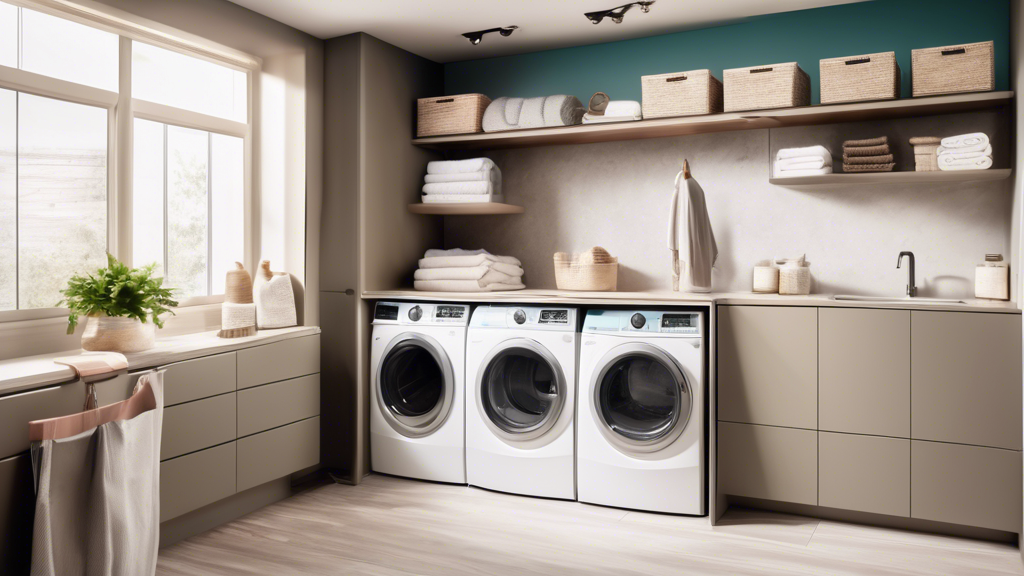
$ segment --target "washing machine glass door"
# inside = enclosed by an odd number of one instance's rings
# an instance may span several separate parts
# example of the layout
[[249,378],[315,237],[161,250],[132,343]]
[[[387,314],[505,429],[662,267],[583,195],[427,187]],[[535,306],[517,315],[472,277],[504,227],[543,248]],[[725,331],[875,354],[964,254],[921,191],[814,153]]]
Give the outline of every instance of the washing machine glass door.
[[405,333],[394,338],[383,353],[377,376],[377,399],[384,417],[394,429],[405,436],[418,437],[428,435],[442,425],[450,413],[455,390],[454,373],[450,360],[438,342],[429,336],[421,334]]
[[652,452],[662,449],[676,440],[688,423],[692,404],[691,388],[684,374],[672,357],[658,347],[642,343],[628,343],[614,348],[600,361],[592,387],[593,391],[592,406],[598,417],[602,433],[619,449],[626,452]]
[[563,372],[556,358],[544,347],[535,341],[523,337],[505,341],[497,346],[485,357],[477,384],[479,406],[482,410],[489,428],[498,435],[510,440],[525,441],[540,437],[554,426],[565,404],[568,391]]

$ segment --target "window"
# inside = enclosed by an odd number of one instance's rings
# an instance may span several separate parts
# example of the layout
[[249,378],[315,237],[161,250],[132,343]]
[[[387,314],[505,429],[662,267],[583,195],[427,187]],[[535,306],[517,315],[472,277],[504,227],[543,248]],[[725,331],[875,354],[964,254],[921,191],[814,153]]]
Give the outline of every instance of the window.
[[[55,308],[68,277],[103,266],[108,251],[139,266],[153,263],[184,304],[206,302],[224,293],[224,275],[238,260],[253,268],[246,242],[249,226],[247,218],[249,119],[249,70],[137,41],[65,18],[0,2],[0,321],[6,311]],[[132,176],[127,182],[117,181],[113,159],[131,158]],[[130,154],[120,151],[118,124],[131,126]],[[131,225],[117,222],[117,206],[130,206]],[[120,94],[121,74],[131,74],[131,90]],[[117,114],[130,110],[127,120]]]

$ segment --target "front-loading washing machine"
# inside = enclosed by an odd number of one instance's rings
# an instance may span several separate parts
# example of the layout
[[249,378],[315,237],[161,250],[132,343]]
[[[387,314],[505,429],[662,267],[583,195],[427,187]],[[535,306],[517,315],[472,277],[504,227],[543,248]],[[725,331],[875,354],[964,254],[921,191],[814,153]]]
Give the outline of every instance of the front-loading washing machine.
[[578,496],[581,502],[640,510],[693,515],[706,515],[704,341],[703,311],[654,311],[592,310],[588,312],[582,329],[579,373],[577,470]]
[[432,481],[465,484],[465,403],[463,383],[466,333],[470,310],[468,305],[448,304],[379,302],[375,305],[370,359],[371,381],[370,439],[371,469],[377,472]]
[[481,306],[474,310],[468,331],[466,358],[466,458],[468,483],[479,487],[516,494],[575,500],[574,423],[577,340],[577,310],[564,307],[506,306]]

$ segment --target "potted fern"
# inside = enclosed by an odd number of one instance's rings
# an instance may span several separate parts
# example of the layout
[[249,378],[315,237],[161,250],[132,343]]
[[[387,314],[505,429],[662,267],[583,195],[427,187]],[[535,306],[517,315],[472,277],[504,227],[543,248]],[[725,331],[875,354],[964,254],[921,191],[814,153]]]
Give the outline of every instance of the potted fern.
[[108,265],[93,274],[72,276],[65,289],[61,291],[65,299],[59,304],[70,309],[67,333],[72,335],[81,316],[86,318],[82,339],[82,348],[92,351],[136,352],[152,348],[155,341],[155,327],[164,327],[159,317],[178,304],[172,297],[174,290],[162,287],[163,277],[153,277],[156,264],[138,268],[130,268],[108,253]]

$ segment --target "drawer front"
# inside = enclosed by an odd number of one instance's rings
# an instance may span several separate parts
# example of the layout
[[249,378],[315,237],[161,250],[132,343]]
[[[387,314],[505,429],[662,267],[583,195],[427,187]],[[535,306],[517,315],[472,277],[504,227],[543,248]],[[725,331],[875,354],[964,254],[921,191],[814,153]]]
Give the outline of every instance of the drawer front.
[[819,432],[819,505],[827,507],[906,517],[910,515],[910,495],[911,489],[910,466],[910,440],[902,439]]
[[910,438],[910,371],[911,320],[909,311],[823,308],[819,312],[819,430]]
[[912,317],[912,438],[1020,450],[1022,446],[1022,416],[1021,315],[948,312],[914,311]]
[[315,335],[291,339],[243,350],[237,352],[238,389],[314,374],[320,372],[320,335]]
[[726,421],[810,429],[817,429],[818,403],[818,387],[817,308],[735,306],[720,306],[718,310],[718,419]]
[[718,476],[720,484],[720,491],[724,494],[814,505],[818,503],[817,483],[817,465],[818,433],[814,431],[721,422],[718,426]]
[[318,416],[238,440],[237,488],[239,492],[320,463],[320,417]]
[[1021,452],[1000,449],[921,441],[913,441],[911,450],[912,504],[912,517],[1019,533],[1022,523]]
[[236,400],[234,392],[170,407],[164,410],[161,449],[161,459],[164,460],[234,440],[236,436]]
[[161,489],[160,499],[161,511],[161,523],[233,495],[236,490],[236,444],[233,442],[170,460],[161,463],[160,481]]
[[238,418],[238,436],[243,437],[308,418],[319,415],[320,411],[320,374],[303,377],[241,390],[237,394]]
[[31,461],[29,455],[24,454],[0,461],[0,565],[4,574],[28,574],[30,565],[35,499]]
[[165,398],[165,405],[169,406],[231,392],[236,389],[236,353],[232,352],[168,365],[164,376]]

